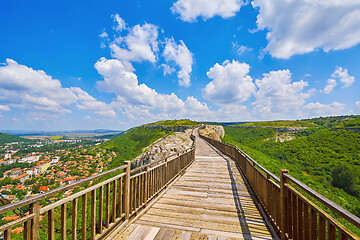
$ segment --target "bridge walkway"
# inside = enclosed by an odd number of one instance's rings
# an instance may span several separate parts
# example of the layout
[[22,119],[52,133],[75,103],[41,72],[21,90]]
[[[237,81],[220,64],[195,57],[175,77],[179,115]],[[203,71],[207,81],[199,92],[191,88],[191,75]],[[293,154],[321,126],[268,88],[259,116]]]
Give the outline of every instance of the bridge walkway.
[[195,162],[178,181],[173,184],[167,191],[149,210],[133,223],[115,237],[116,240],[125,239],[130,240],[135,239],[158,240],[162,239],[166,240],[177,239],[187,240],[198,239],[207,239],[212,240],[219,239],[223,240],[228,239],[252,239],[257,240],[272,239],[272,236],[265,222],[256,205],[253,197],[249,192],[240,173],[237,168],[235,162],[197,136]]

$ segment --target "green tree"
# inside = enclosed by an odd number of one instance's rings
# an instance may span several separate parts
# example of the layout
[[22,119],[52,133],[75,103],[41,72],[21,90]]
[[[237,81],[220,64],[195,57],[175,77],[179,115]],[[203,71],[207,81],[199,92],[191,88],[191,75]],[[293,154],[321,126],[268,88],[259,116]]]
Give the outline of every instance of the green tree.
[[357,188],[358,179],[356,173],[347,165],[342,164],[340,165],[335,166],[332,172],[332,185],[336,187],[341,188],[345,191],[355,196],[359,196],[359,192]]

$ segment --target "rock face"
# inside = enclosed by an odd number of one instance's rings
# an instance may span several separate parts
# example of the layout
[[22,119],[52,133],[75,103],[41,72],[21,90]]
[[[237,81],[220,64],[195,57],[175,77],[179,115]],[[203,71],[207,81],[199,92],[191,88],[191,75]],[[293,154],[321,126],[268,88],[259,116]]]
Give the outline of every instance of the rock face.
[[223,126],[219,125],[206,125],[206,127],[205,128],[200,130],[200,133],[205,136],[211,138],[216,139],[214,140],[219,140],[219,141],[225,136],[225,132]]
[[360,132],[360,128],[352,127],[353,128],[349,127],[351,128],[333,128],[330,130],[335,131],[341,129],[349,130],[357,132]]
[[[193,129],[187,129],[182,132],[175,132],[174,134],[168,135],[160,139],[148,147],[144,149],[142,154],[133,160],[132,168],[138,167],[145,164],[150,163],[163,158],[169,156],[173,154],[180,153],[186,149],[192,146],[193,142],[190,138]],[[161,127],[160,125],[156,127]]]

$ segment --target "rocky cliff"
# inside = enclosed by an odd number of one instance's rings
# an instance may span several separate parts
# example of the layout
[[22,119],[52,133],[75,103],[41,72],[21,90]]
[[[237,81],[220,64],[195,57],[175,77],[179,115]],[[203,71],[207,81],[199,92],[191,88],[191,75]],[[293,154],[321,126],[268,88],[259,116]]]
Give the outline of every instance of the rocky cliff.
[[[158,160],[176,153],[180,153],[186,149],[192,146],[193,142],[190,138],[192,131],[193,130],[189,128],[184,130],[184,132],[175,132],[164,137],[160,139],[148,147],[144,149],[142,154],[133,160],[132,167],[136,167]],[[164,127],[162,126],[152,126],[155,127]]]
[[207,137],[212,138],[219,141],[225,136],[225,132],[223,126],[219,125],[206,125],[206,127],[205,128],[200,130],[200,134],[201,134]]

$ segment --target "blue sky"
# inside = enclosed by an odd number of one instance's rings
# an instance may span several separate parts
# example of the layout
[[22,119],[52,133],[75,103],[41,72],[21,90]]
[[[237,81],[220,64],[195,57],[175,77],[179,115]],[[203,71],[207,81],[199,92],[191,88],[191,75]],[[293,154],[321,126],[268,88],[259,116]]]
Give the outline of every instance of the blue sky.
[[122,130],[133,126],[158,120],[188,118],[205,121],[243,121],[310,118],[311,117],[360,113],[359,79],[360,33],[360,2],[352,0],[337,1],[279,0],[269,1],[261,0],[247,1],[237,0],[109,1],[26,1],[14,0],[1,3],[0,16],[0,130],[60,130],[105,128]]

